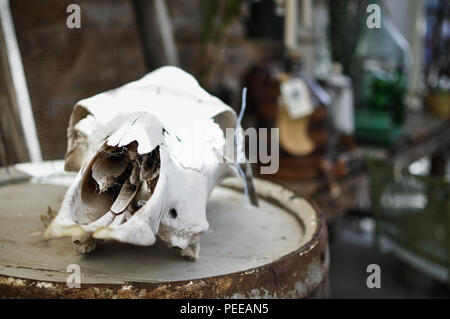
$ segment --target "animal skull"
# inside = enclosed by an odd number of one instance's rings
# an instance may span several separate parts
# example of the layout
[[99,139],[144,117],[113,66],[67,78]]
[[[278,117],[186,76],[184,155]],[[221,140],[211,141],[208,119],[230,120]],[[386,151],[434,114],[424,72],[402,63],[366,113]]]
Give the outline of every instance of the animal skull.
[[[233,143],[225,138],[225,129],[236,127],[236,114],[231,108],[202,89],[191,75],[175,67],[164,67],[146,75],[141,79],[116,89],[79,101],[72,112],[68,129],[68,148],[64,169],[78,172],[74,182],[69,188],[56,217],[46,230],[44,236],[48,238],[71,236],[74,241],[85,242],[89,239],[110,239],[137,245],[153,245],[156,234],[171,247],[179,248],[181,255],[197,259],[199,252],[199,236],[209,228],[206,216],[207,200],[214,186],[226,177],[236,174],[236,169],[226,152]],[[242,160],[243,153],[241,144],[234,152]],[[193,159],[199,150],[204,153],[197,160]],[[203,132],[194,136],[192,132],[200,128]]]

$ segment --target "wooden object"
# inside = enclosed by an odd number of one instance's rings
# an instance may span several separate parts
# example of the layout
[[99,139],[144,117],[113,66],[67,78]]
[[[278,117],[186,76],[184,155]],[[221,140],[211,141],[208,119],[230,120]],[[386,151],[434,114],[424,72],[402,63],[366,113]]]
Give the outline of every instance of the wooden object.
[[291,154],[299,156],[311,154],[310,153],[314,150],[315,146],[312,140],[309,135],[308,128],[310,117],[308,116],[303,117],[296,119],[291,119],[288,114],[285,107],[281,107],[279,111],[279,115],[277,119],[277,127],[279,127],[280,141],[280,145],[285,150]]

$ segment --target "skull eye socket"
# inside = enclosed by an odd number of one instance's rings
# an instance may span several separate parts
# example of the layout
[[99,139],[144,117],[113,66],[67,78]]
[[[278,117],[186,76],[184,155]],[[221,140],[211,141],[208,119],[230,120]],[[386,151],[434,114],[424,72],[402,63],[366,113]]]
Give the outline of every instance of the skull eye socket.
[[172,208],[169,212],[169,216],[173,219],[176,219],[178,215],[176,210]]

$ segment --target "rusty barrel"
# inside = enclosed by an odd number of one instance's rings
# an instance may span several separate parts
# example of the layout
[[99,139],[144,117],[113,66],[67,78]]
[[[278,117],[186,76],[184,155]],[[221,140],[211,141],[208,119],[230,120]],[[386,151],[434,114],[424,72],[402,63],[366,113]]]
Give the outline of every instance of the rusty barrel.
[[[0,297],[31,298],[322,298],[328,296],[328,280],[329,258],[326,227],[324,218],[315,205],[306,199],[279,185],[259,179],[255,179],[255,186],[259,199],[259,208],[251,207],[244,198],[242,183],[237,179],[228,179],[213,191],[208,203],[207,214],[211,229],[201,236],[201,247],[199,260],[190,262],[158,240],[154,246],[142,247],[112,242],[103,242],[90,254],[78,256],[74,254],[70,238],[44,240],[42,236],[44,228],[40,218],[49,208],[57,210],[74,175],[63,171],[63,161],[19,164],[0,171]],[[81,283],[78,288],[66,283],[74,278],[70,275],[79,275]]]

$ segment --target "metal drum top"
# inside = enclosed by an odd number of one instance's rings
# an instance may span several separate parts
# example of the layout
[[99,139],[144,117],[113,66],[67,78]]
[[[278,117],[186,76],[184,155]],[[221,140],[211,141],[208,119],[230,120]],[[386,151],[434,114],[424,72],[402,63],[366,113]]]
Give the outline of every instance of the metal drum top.
[[[311,203],[278,185],[258,179],[254,182],[260,199],[260,208],[249,207],[242,193],[242,185],[238,179],[229,179],[214,190],[210,198],[207,211],[210,230],[201,237],[201,248],[199,261],[194,262],[186,260],[160,242],[148,247],[140,247],[111,242],[101,243],[93,253],[81,256],[74,256],[70,238],[65,238],[46,241],[42,238],[43,227],[39,216],[46,213],[48,206],[57,210],[74,175],[64,172],[62,160],[35,164],[20,164],[10,168],[8,173],[4,170],[0,171],[0,271],[0,296],[8,297],[143,297],[179,298],[252,297],[304,297],[321,296],[325,294],[329,262],[328,257],[326,230],[323,218]],[[66,286],[67,268],[72,263],[81,267],[81,289],[71,289]]]

